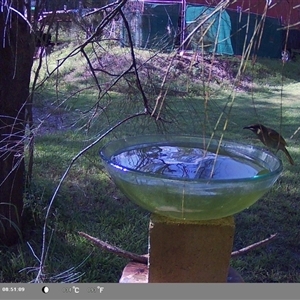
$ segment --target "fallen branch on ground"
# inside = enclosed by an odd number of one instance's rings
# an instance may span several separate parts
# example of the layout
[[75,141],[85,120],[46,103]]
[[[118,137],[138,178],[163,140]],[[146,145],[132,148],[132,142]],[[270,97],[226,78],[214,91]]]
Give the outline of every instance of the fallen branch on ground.
[[239,250],[235,251],[232,252],[231,255],[232,258],[235,257],[243,255],[254,249],[259,248],[257,247],[263,246],[267,244],[277,236],[277,233],[273,234],[270,237],[253,244],[250,245],[246,247]]
[[133,260],[133,261],[142,263],[147,264],[148,260],[149,259],[145,256],[140,255],[130,252],[126,251],[118,247],[110,245],[110,244],[99,239],[91,236],[83,232],[78,232],[79,234],[80,235],[90,241],[96,246],[101,249],[105,251],[113,253],[119,256]]
[[[78,232],[79,235],[85,238],[90,241],[96,246],[101,249],[108,252],[113,253],[119,256],[133,260],[133,261],[142,263],[147,264],[148,262],[148,254],[144,255],[140,255],[130,252],[124,250],[118,247],[110,245],[110,244],[99,239],[91,236],[83,232]],[[236,251],[231,252],[231,256],[232,258],[243,255],[257,248],[265,245],[272,241],[273,239],[277,237],[277,233],[275,233],[270,236],[270,237],[250,245],[246,247]]]

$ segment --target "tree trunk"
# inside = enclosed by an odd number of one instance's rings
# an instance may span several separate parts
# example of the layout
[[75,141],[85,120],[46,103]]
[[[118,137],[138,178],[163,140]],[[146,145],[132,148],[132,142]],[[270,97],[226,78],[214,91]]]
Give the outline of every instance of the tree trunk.
[[[17,242],[21,235],[21,231],[24,187],[25,167],[24,159],[25,125],[26,102],[29,96],[29,91],[30,77],[33,60],[34,41],[29,26],[24,19],[7,5],[0,7],[0,244],[12,245]],[[22,14],[24,11],[24,0],[13,1],[14,8]]]

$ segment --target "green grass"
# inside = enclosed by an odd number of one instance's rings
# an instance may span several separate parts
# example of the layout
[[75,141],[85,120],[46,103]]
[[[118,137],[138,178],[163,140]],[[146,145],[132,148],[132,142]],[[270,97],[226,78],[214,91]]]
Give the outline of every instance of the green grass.
[[[79,282],[118,282],[123,268],[128,261],[97,249],[79,235],[77,231],[82,231],[129,251],[141,254],[147,254],[149,213],[138,207],[123,196],[106,173],[100,161],[99,150],[109,140],[124,136],[157,132],[200,134],[210,135],[216,127],[215,135],[220,137],[223,132],[225,138],[246,143],[261,145],[250,132],[242,129],[245,125],[259,121],[281,131],[289,143],[289,150],[297,166],[291,167],[280,152],[284,165],[284,172],[272,189],[254,205],[235,216],[236,230],[234,241],[234,251],[265,238],[274,233],[278,233],[278,238],[268,245],[253,251],[244,256],[232,260],[232,266],[236,268],[247,282],[300,282],[300,237],[299,233],[300,219],[299,189],[298,180],[300,156],[298,144],[299,134],[290,139],[299,126],[299,69],[297,63],[289,62],[283,68],[280,60],[259,59],[255,65],[249,64],[242,83],[248,86],[239,89],[235,95],[232,110],[226,104],[231,98],[230,80],[224,79],[220,84],[212,80],[208,85],[199,78],[201,72],[199,64],[191,73],[186,65],[173,67],[167,87],[169,92],[164,104],[161,116],[164,120],[155,122],[147,116],[133,119],[117,129],[78,159],[74,164],[60,189],[51,209],[47,226],[47,255],[44,281],[61,282],[79,277]],[[39,127],[36,133],[33,178],[32,185],[25,193],[25,219],[23,240],[17,245],[9,248],[0,247],[0,282],[28,282],[34,279],[39,265],[37,258],[41,256],[42,227],[49,202],[58,183],[73,158],[84,148],[118,121],[143,109],[140,94],[123,80],[112,86],[105,95],[97,90],[82,56],[78,55],[70,60],[59,72],[59,81],[55,77],[48,79],[37,92],[34,104],[38,115],[35,121]],[[146,93],[153,108],[162,78],[158,65],[167,66],[168,53],[154,58],[153,68],[147,67],[140,69]],[[48,68],[54,68],[57,60],[67,55],[66,49],[62,48],[50,56]],[[112,77],[101,74],[99,80],[102,89],[113,81]],[[239,62],[239,58],[229,58],[229,71],[236,72]],[[139,62],[146,60],[152,53],[138,50],[137,55]],[[117,58],[128,55],[128,49],[115,48]],[[41,123],[37,120],[50,113],[50,118]],[[208,103],[203,98],[203,90],[209,92]],[[227,119],[228,123],[227,130],[222,132]],[[45,66],[41,78],[47,73]],[[63,278],[56,277],[66,271]],[[216,128],[217,121],[221,115],[220,122]]]

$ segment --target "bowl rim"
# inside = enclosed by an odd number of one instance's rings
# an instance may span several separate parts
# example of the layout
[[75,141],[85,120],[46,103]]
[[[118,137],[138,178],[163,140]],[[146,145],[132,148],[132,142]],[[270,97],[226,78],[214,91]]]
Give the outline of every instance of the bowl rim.
[[[155,178],[173,181],[184,182],[207,183],[207,182],[216,183],[222,183],[245,182],[249,182],[258,181],[269,178],[275,178],[279,176],[283,170],[283,165],[281,159],[274,154],[266,148],[259,147],[254,145],[237,142],[226,139],[222,139],[220,146],[220,148],[226,144],[233,146],[235,145],[241,147],[243,146],[249,148],[266,153],[270,157],[274,158],[278,163],[278,167],[274,170],[264,174],[257,175],[253,177],[235,178],[230,179],[198,178],[197,179],[191,178],[184,178],[170,177],[160,174],[148,172],[148,173],[123,166],[112,161],[112,155],[108,158],[104,153],[110,146],[118,143],[122,141],[126,142],[141,139],[159,137],[163,138],[161,142],[154,142],[150,140],[149,144],[154,144],[161,143],[162,145],[168,142],[168,138],[175,139],[182,138],[207,139],[207,141],[211,141],[215,142],[217,139],[209,137],[203,137],[195,135],[187,135],[179,134],[181,135],[169,134],[151,134],[147,135],[141,135],[129,136],[113,140],[108,142],[101,148],[99,153],[102,160],[107,164],[115,168],[123,171],[129,173],[138,174],[144,176],[144,177]],[[118,153],[121,153],[127,149],[131,149],[129,146],[119,150],[123,150]],[[140,144],[138,143],[130,145],[132,147]],[[147,144],[147,142],[144,142],[143,145]]]

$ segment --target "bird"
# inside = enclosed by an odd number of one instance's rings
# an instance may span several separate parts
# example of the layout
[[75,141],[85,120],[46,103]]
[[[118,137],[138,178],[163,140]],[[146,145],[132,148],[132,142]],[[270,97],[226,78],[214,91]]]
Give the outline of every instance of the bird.
[[283,137],[275,130],[258,123],[259,124],[254,124],[246,126],[242,129],[248,129],[255,133],[263,144],[270,148],[276,149],[276,154],[280,149],[284,152],[288,159],[291,165],[295,165],[294,161],[286,148],[287,144]]

